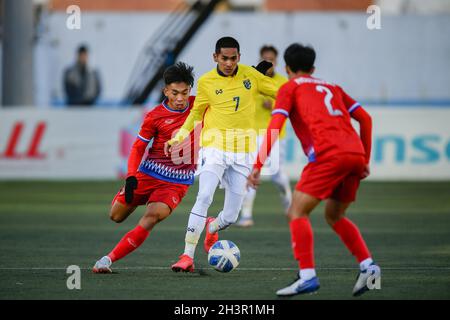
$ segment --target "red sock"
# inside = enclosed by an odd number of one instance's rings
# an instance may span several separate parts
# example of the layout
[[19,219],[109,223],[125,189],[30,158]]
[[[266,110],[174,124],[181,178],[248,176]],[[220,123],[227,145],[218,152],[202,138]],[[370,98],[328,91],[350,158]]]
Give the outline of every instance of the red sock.
[[334,230],[340,237],[343,242],[349,250],[357,259],[359,263],[366,259],[372,257],[363,238],[357,226],[350,220],[346,218],[342,218],[333,225]]
[[139,225],[137,225],[134,229],[128,232],[120,241],[116,246],[108,255],[112,262],[116,261],[122,258],[133,251],[141,245],[145,240],[149,234],[149,231],[148,231]]
[[314,268],[314,252],[313,231],[308,217],[302,217],[300,218],[294,219],[290,222],[291,238],[292,246],[294,254],[295,259],[299,261],[299,265],[300,269],[305,269]]

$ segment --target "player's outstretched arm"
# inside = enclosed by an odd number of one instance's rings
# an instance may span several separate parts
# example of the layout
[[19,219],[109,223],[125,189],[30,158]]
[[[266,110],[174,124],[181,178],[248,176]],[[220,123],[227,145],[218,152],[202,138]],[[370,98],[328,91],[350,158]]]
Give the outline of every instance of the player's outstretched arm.
[[361,107],[359,107],[351,113],[352,118],[359,122],[360,128],[360,138],[364,147],[367,166],[363,177],[361,178],[366,178],[370,173],[369,165],[371,152],[372,142],[372,120],[370,115]]

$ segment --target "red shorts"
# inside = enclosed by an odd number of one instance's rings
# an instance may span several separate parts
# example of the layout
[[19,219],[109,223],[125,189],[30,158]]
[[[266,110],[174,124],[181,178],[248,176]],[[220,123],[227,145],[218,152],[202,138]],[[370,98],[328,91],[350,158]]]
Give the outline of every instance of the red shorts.
[[300,181],[296,184],[296,190],[300,191],[322,200],[332,198],[341,202],[351,202],[355,200],[360,181],[366,165],[365,156],[358,154],[348,154],[340,154],[327,158],[308,163],[302,173]]
[[126,204],[125,197],[124,187],[122,187],[113,200],[112,205],[116,200],[125,205],[134,207],[146,204],[152,202],[161,202],[166,204],[173,210],[177,207],[187,192],[190,185],[180,184],[165,181],[157,179],[145,174],[138,172],[136,176],[138,183],[137,189],[134,190],[133,200],[131,204]]

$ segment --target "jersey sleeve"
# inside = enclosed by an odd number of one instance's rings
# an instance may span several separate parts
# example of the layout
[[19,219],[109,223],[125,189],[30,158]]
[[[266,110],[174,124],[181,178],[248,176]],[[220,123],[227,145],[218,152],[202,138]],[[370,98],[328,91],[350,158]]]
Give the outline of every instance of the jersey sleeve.
[[276,81],[272,78],[268,76],[265,76],[255,69],[251,67],[252,72],[257,81],[257,85],[259,93],[265,96],[271,97],[271,98],[275,99],[278,91],[278,87]]
[[156,133],[156,128],[153,117],[151,112],[148,112],[145,117],[139,132],[135,141],[132,146],[128,160],[128,170],[127,177],[136,175],[139,165],[144,154],[147,146]]
[[189,115],[180,129],[175,136],[169,141],[169,145],[175,141],[180,142],[187,138],[190,134],[197,122],[201,122],[203,119],[204,113],[206,109],[209,105],[209,100],[207,96],[207,88],[205,82],[200,79],[198,85],[197,94],[194,101],[194,105],[190,111]]
[[359,122],[360,128],[360,138],[362,142],[365,151],[366,157],[366,162],[369,163],[371,154],[372,142],[372,120],[370,115],[361,107],[355,110],[351,115],[355,120]]
[[131,176],[135,176],[137,172],[148,143],[144,141],[139,138],[136,138],[136,139],[132,146],[128,160],[128,170],[127,177]]
[[290,82],[284,84],[279,90],[275,101],[275,105],[272,111],[272,115],[279,114],[281,114],[285,116],[285,117],[289,117],[289,115],[294,103],[294,95],[295,89],[296,87]]
[[147,143],[151,141],[151,139],[155,136],[156,132],[156,127],[151,112],[148,112],[142,124],[139,132],[137,138]]
[[350,114],[355,110],[360,107],[362,106],[344,91],[340,86],[338,86],[338,90],[339,90],[342,96],[342,100],[343,100],[345,106]]

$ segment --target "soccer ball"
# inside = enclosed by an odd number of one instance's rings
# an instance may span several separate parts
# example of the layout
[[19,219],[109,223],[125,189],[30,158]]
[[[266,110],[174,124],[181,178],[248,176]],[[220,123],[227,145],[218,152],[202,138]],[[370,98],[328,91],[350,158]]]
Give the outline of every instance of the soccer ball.
[[208,261],[211,266],[216,270],[222,272],[229,272],[235,269],[239,265],[240,259],[240,251],[238,247],[232,241],[228,240],[218,240],[210,249],[208,255]]

